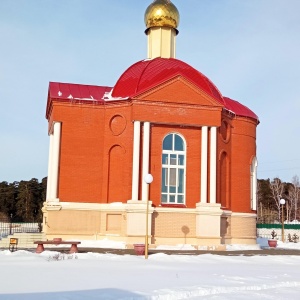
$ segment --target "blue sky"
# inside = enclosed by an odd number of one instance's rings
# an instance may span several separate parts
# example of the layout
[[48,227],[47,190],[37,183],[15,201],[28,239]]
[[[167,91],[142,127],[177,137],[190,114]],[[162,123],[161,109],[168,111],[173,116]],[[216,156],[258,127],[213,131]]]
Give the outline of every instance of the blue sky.
[[[49,141],[45,116],[45,111],[49,81],[102,85],[113,86],[123,71],[136,61],[146,58],[146,39],[143,15],[151,0],[60,0],[0,0],[0,180],[9,182],[36,178],[41,179],[47,175],[48,149]],[[288,182],[295,175],[300,175],[300,14],[300,0],[173,0],[179,11],[181,17],[177,42],[177,58],[188,63],[210,78],[224,95],[243,103],[254,111],[259,117],[261,122],[257,131],[257,153],[259,165],[258,178],[272,178],[278,176]]]

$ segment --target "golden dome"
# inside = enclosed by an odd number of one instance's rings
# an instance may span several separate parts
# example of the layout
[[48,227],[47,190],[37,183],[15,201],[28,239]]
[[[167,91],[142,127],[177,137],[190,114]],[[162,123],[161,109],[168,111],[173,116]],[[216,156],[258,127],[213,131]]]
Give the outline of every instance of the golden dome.
[[160,27],[164,26],[174,28],[177,32],[177,28],[179,24],[179,20],[180,18],[179,13],[175,5],[169,0],[154,0],[152,4],[150,4],[146,10],[144,18],[146,27],[148,29],[152,27]]

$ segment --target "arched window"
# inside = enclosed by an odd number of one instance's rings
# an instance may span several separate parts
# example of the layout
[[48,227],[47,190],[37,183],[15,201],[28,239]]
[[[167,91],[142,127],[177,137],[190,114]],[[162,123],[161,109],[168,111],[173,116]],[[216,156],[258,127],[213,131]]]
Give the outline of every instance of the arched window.
[[185,142],[183,138],[177,134],[171,133],[165,137],[163,141],[162,158],[162,172],[161,195],[161,204],[185,204],[185,188],[186,154],[186,149]]
[[251,186],[250,187],[251,206],[252,211],[257,209],[257,161],[256,157],[254,157],[251,164],[250,171],[251,180],[250,181]]
[[226,152],[224,152],[226,151],[222,152],[220,159],[220,199],[221,207],[224,208],[230,208],[229,197],[228,193],[229,187],[229,165],[228,156]]

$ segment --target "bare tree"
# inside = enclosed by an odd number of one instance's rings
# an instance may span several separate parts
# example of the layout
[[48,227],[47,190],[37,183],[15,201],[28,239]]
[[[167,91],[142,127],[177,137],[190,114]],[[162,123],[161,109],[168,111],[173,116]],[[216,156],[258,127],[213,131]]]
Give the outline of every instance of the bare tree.
[[284,191],[284,183],[278,178],[274,178],[270,183],[270,187],[272,195],[272,197],[275,203],[278,213],[278,221],[281,222],[281,215],[280,204],[280,200]]
[[288,194],[293,210],[294,216],[294,220],[297,220],[297,215],[298,203],[300,196],[300,183],[299,178],[296,174],[295,176],[293,176],[291,184],[289,187]]
[[257,210],[257,223],[263,223],[264,216],[263,211],[263,202],[262,204],[263,199],[261,191],[261,183],[258,179],[257,184],[257,201],[258,205]]

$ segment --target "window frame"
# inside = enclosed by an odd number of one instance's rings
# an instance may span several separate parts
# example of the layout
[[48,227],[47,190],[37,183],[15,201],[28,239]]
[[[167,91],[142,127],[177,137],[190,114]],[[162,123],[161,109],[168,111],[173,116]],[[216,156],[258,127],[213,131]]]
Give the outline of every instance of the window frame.
[[[161,161],[162,167],[161,194],[161,205],[185,205],[186,201],[186,142],[183,136],[175,132],[173,132],[166,135],[163,140],[162,145],[162,157]],[[171,136],[172,139],[171,150],[164,149],[164,141]],[[175,183],[173,178],[172,182],[176,184],[170,185],[170,178],[172,170],[175,170]],[[177,146],[178,138],[179,137],[183,150],[176,150]],[[165,147],[169,149],[168,145]]]

